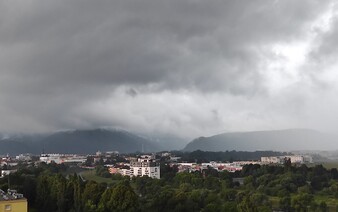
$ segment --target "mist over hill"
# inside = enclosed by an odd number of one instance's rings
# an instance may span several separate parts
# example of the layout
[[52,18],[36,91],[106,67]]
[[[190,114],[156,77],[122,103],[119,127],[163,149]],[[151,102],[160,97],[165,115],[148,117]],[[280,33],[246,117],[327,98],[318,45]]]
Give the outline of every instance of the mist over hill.
[[[172,147],[178,145],[174,143],[174,138],[160,141],[155,139],[137,135],[124,130],[114,129],[94,129],[90,130],[76,130],[64,131],[48,134],[34,134],[28,135],[24,134],[10,135],[1,135],[0,140],[0,155],[9,154],[13,155],[23,153],[41,154],[44,150],[47,153],[69,153],[90,154],[99,151],[118,151],[122,153],[138,152],[152,152],[175,149]],[[300,129],[291,129],[289,130],[261,131],[247,132],[237,132],[220,134],[209,137],[202,137],[195,139],[186,145],[183,151],[193,151],[197,150],[210,151],[264,151],[268,150],[277,151],[310,150],[338,150],[338,141],[333,136],[312,130]]]
[[66,131],[43,135],[23,135],[5,136],[0,141],[0,154],[14,154],[27,153],[40,154],[43,150],[47,153],[71,153],[88,154],[93,153],[99,150],[102,151],[117,151],[124,153],[140,151],[149,152],[158,151],[163,148],[158,143],[145,138],[123,130],[93,129],[95,130],[82,130]]
[[246,132],[241,132],[227,133],[216,135],[209,137],[202,137],[195,139],[186,145],[183,151],[193,151],[197,150],[210,151],[229,151],[233,150],[240,151],[271,150],[278,151],[305,150],[333,150],[338,149],[338,143],[334,137],[334,136],[307,129],[291,129],[287,130],[262,131]]

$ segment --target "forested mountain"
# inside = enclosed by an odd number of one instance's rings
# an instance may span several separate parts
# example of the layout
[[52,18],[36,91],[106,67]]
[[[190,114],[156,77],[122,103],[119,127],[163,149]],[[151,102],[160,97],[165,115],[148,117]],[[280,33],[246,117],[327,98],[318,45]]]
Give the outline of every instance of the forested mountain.
[[338,149],[338,142],[336,142],[333,136],[321,133],[313,130],[301,129],[292,129],[288,130],[264,131],[247,132],[226,133],[208,137],[202,137],[195,139],[184,148],[184,151],[192,151],[196,150],[211,151],[233,151],[231,150],[244,151],[269,150],[279,151],[302,150],[331,150]]
[[65,131],[47,135],[32,135],[12,136],[6,137],[0,140],[0,154],[8,154],[31,153],[38,154],[42,152],[43,150],[48,153],[80,153],[84,154],[93,153],[99,150],[102,151],[118,151],[122,153],[140,151],[148,152],[153,151],[157,151],[161,149],[160,145],[143,137],[138,136],[129,132],[120,130],[93,129],[95,130],[85,130]]

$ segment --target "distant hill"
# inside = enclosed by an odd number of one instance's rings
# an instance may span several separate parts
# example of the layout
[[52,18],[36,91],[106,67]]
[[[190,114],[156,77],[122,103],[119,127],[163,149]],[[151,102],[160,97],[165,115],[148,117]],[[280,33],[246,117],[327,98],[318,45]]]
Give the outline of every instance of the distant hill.
[[338,149],[338,143],[332,136],[312,130],[302,129],[291,129],[289,130],[261,131],[247,132],[226,133],[208,137],[202,137],[195,139],[186,145],[183,151],[193,151],[197,150],[210,151],[230,151],[234,150],[239,151],[253,151],[260,150],[262,151],[267,150],[280,151],[303,150],[334,150]]
[[94,153],[99,150],[102,151],[118,151],[122,153],[126,153],[139,151],[150,152],[162,150],[161,149],[160,145],[143,137],[138,136],[129,132],[120,130],[93,129],[95,130],[77,130],[60,132],[48,135],[32,135],[10,136],[0,140],[0,154],[14,154],[27,153],[40,154],[44,150],[48,153],[74,153],[85,154]]

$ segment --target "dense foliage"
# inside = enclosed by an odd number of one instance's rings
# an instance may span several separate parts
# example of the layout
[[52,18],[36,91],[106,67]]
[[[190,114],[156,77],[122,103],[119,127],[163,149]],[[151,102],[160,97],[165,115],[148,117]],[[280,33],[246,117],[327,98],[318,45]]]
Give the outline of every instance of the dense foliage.
[[[21,168],[15,173],[10,175],[10,187],[23,193],[28,200],[31,211],[66,211],[83,212],[134,211],[258,211],[270,211],[274,210],[287,211],[327,211],[329,207],[336,209],[336,202],[330,202],[326,200],[338,198],[338,174],[337,169],[328,170],[319,165],[313,167],[301,166],[292,166],[289,162],[282,166],[270,166],[250,165],[244,166],[242,171],[234,173],[220,172],[210,168],[202,172],[186,173],[188,172],[178,173],[176,166],[162,165],[161,170],[161,180],[153,179],[146,177],[138,177],[130,179],[126,177],[121,177],[112,185],[90,181],[84,181],[76,174],[66,175],[67,168],[63,165],[49,164],[41,164],[37,167]],[[0,188],[4,190],[8,188],[8,177],[0,179]],[[97,169],[98,173],[102,172],[102,167]]]

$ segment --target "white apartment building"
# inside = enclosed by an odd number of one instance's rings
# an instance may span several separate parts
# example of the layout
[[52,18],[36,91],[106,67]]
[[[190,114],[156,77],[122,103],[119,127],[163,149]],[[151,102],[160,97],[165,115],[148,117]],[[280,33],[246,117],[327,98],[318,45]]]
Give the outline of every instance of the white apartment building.
[[7,175],[9,175],[16,172],[18,170],[3,170],[2,169],[0,178],[2,178],[6,176]]
[[130,174],[134,176],[148,176],[152,178],[160,179],[160,164],[154,160],[156,159],[151,156],[147,155],[144,155],[137,159],[137,161],[131,161],[130,164]]
[[41,154],[40,159],[41,162],[44,162],[48,164],[52,162],[54,162],[58,164],[67,163],[84,163],[86,160],[86,156],[81,156],[70,154]]
[[63,155],[57,154],[41,154],[40,159],[41,162],[44,162],[48,164],[52,162],[54,162],[58,164],[61,164],[61,160],[62,162],[61,157]]
[[276,156],[272,156],[274,157],[261,157],[261,162],[265,164],[270,164],[272,163],[279,164],[283,162],[284,162],[284,157]]
[[301,155],[296,155],[292,156],[285,156],[285,158],[290,159],[291,163],[304,163],[304,157]]
[[264,164],[269,164],[273,163],[280,164],[284,163],[285,159],[290,159],[291,163],[296,163],[300,164],[307,163],[312,163],[312,158],[311,156],[295,155],[287,155],[285,156],[264,157],[261,157],[261,162]]

